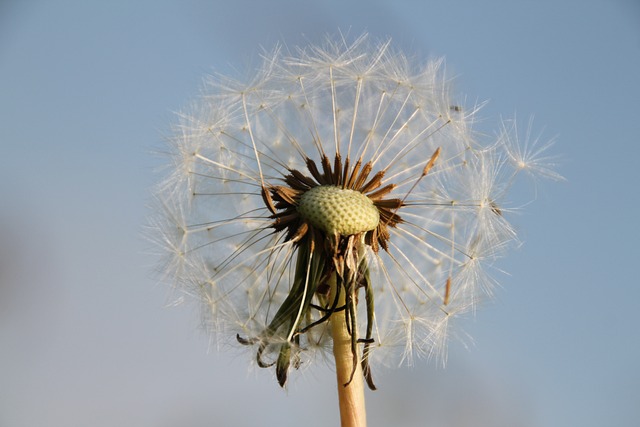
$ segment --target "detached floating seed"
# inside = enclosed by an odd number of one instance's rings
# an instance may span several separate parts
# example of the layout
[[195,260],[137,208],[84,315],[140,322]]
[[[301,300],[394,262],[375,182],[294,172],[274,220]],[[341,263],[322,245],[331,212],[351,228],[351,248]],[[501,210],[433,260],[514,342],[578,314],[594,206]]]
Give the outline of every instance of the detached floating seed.
[[378,210],[367,196],[358,191],[330,185],[321,185],[313,188],[305,192],[300,198],[298,209],[299,214],[313,226],[324,231],[329,234],[345,236],[361,233],[375,229],[378,225],[380,217]]

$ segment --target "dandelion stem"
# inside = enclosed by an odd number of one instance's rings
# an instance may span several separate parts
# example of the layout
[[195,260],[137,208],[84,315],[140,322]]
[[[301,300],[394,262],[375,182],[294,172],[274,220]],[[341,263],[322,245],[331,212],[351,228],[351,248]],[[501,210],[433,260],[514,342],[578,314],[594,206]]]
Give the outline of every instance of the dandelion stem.
[[[346,318],[346,310],[334,312],[331,316],[330,320],[333,343],[333,352],[335,357],[340,414],[342,427],[366,427],[366,418],[363,375],[359,355],[352,350],[352,338],[347,327]],[[339,295],[338,306],[344,306],[346,302],[344,289]],[[332,294],[335,295],[337,284],[336,280],[332,280]],[[351,333],[358,333],[354,329]]]

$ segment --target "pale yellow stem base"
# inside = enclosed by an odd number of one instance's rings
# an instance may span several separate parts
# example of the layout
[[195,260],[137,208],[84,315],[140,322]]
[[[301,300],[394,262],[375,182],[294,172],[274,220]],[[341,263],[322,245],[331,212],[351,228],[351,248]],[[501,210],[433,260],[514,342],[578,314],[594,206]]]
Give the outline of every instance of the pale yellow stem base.
[[[350,381],[353,370],[354,357],[351,347],[351,337],[348,332],[345,321],[345,310],[343,310],[332,314],[330,320],[333,343],[333,351],[336,365],[337,381],[341,422],[341,427],[366,427],[366,419],[363,374],[359,356],[355,354],[356,362],[356,368],[351,381],[347,386],[344,385]],[[338,306],[345,306],[344,290],[340,295]]]

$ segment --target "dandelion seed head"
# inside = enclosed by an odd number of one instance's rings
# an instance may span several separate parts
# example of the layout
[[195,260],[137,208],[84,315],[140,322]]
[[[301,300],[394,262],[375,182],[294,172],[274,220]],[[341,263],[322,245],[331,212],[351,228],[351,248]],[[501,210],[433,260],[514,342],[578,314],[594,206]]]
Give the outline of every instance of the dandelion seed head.
[[[445,360],[451,318],[474,310],[478,301],[491,294],[495,281],[489,273],[493,263],[518,241],[508,218],[507,200],[518,171],[555,177],[540,148],[534,144],[521,148],[508,125],[504,125],[496,141],[480,141],[472,129],[479,107],[453,102],[442,58],[419,64],[394,49],[389,41],[378,42],[365,35],[350,42],[342,38],[327,38],[324,43],[290,51],[278,48],[263,55],[263,63],[246,83],[223,76],[213,76],[206,81],[203,96],[179,114],[171,144],[170,171],[156,191],[157,215],[152,221],[153,237],[165,254],[165,274],[182,292],[200,301],[205,325],[219,340],[252,349],[258,367],[274,366],[278,380],[283,386],[289,371],[323,358],[332,343],[326,321],[335,313],[346,310],[355,322],[348,326],[354,343],[367,363],[393,366],[423,357]],[[347,293],[344,307],[337,306],[339,292]]]

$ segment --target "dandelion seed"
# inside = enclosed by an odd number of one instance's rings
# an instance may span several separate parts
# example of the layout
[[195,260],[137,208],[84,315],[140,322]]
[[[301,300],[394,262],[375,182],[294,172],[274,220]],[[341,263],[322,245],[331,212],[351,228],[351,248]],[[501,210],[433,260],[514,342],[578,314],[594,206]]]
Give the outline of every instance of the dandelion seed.
[[451,277],[448,277],[446,282],[444,295],[443,300],[443,304],[444,306],[448,305],[450,297],[451,281]]
[[524,171],[530,176],[535,179],[541,177],[556,180],[563,180],[564,178],[554,170],[557,166],[557,158],[546,153],[554,143],[554,138],[546,141],[542,140],[540,135],[533,137],[533,119],[529,120],[523,137],[519,134],[516,119],[508,121],[504,121],[500,132],[499,141],[503,143],[509,160],[516,171]]
[[279,385],[286,386],[291,370],[309,366],[315,357],[333,348],[341,391],[364,381],[374,390],[373,372],[377,364],[391,365],[413,360],[414,355],[445,355],[450,318],[473,309],[479,297],[489,292],[493,281],[485,269],[517,239],[501,205],[518,169],[554,177],[555,173],[534,159],[542,150],[517,151],[513,139],[501,138],[502,143],[481,143],[470,130],[477,108],[466,108],[452,101],[439,59],[416,68],[387,42],[377,44],[364,35],[352,42],[329,39],[321,46],[313,46],[290,53],[279,49],[267,54],[250,83],[215,76],[207,84],[204,97],[180,117],[173,142],[172,172],[156,193],[162,208],[156,221],[157,239],[172,256],[165,273],[181,288],[202,301],[207,325],[220,341],[252,348],[257,367],[273,369]]

